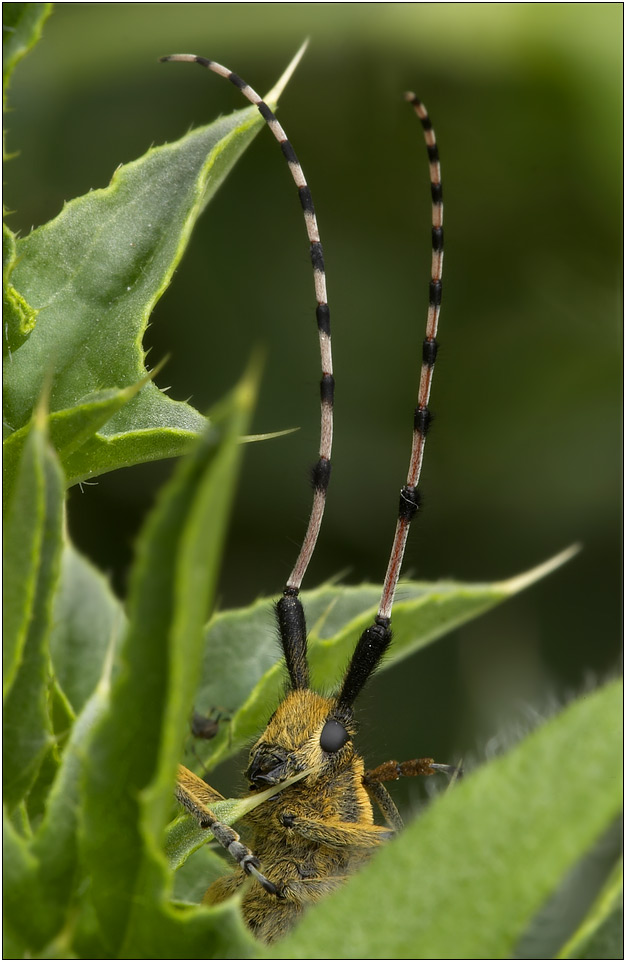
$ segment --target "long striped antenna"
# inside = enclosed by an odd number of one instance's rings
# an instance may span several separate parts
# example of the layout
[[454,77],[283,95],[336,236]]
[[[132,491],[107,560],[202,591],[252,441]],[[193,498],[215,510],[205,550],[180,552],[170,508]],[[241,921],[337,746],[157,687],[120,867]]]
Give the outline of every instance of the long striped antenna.
[[412,447],[406,484],[401,488],[397,524],[379,607],[374,623],[361,636],[349,666],[338,700],[339,709],[350,707],[380,660],[391,641],[392,635],[390,627],[393,604],[411,522],[419,507],[418,485],[421,472],[426,436],[431,418],[428,405],[438,345],[436,339],[441,302],[443,255],[443,209],[440,162],[435,136],[427,110],[415,94],[408,92],[404,97],[413,107],[422,125],[429,161],[432,204],[432,254],[426,334],[422,349],[422,361],[417,403],[414,413],[414,421]]
[[304,688],[308,686],[308,669],[306,657],[306,629],[303,608],[297,597],[304,577],[314,551],[321,526],[330,476],[333,427],[334,384],[331,347],[330,314],[327,298],[324,259],[312,196],[296,154],[283,128],[270,107],[240,76],[216,62],[193,54],[176,54],[159,58],[163,62],[172,61],[193,62],[230,81],[256,107],[279,144],[299,193],[309,242],[317,304],[316,313],[320,347],[322,374],[320,389],[321,393],[321,421],[319,458],[311,473],[314,494],[312,508],[307,529],[298,558],[283,590],[283,597],[276,606],[281,639],[293,688]]

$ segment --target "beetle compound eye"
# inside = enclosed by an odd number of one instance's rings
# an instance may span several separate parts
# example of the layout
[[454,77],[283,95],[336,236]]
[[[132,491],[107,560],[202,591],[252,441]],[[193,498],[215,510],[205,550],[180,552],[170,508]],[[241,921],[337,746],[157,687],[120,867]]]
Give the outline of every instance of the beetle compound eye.
[[344,727],[338,721],[330,720],[325,723],[320,736],[320,746],[322,750],[328,753],[335,753],[341,749],[347,742],[350,736]]

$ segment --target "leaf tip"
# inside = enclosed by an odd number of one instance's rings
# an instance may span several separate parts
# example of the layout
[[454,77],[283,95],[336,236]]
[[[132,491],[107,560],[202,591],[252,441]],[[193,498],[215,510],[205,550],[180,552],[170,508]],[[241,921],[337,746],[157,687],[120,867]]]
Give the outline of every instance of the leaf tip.
[[34,408],[32,416],[34,425],[39,432],[47,433],[48,414],[50,405],[49,404],[52,388],[53,378],[53,371],[51,367],[48,367],[44,374],[42,385],[38,400]]
[[247,443],[270,440],[289,435],[289,434],[294,433],[300,430],[299,426],[293,428],[285,429],[273,432],[263,433],[258,434],[241,436],[238,442],[242,444]]
[[303,43],[291,61],[282,75],[272,89],[266,94],[265,101],[270,104],[276,104],[290,80],[292,76],[299,64],[309,44],[309,37]]
[[550,574],[566,563],[582,550],[582,544],[574,543],[550,559],[519,575],[499,583],[499,587],[507,594],[515,594],[521,591]]
[[242,410],[250,411],[253,407],[255,403],[265,359],[265,355],[263,349],[257,348],[253,352],[246,369],[239,383],[235,389],[235,396],[236,402]]

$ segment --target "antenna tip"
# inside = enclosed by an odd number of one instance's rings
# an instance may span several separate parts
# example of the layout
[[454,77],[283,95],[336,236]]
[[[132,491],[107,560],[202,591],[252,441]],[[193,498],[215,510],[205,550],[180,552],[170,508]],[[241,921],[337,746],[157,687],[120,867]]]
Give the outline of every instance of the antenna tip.
[[185,62],[200,62],[201,58],[194,54],[174,54],[160,57],[158,62],[172,62],[176,61]]
[[404,94],[404,98],[407,102],[415,104],[415,103],[419,103],[419,99],[416,96],[412,91],[406,91]]

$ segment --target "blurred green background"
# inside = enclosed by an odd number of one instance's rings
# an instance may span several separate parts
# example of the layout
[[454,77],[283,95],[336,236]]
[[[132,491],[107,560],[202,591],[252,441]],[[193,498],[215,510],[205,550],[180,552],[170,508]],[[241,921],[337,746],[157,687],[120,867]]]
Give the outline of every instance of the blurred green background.
[[[361,699],[362,737],[369,763],[430,753],[442,761],[484,757],[571,696],[616,671],[621,645],[621,128],[622,4],[411,4],[60,4],[45,27],[43,40],[17,70],[10,90],[7,147],[20,155],[5,170],[9,224],[22,233],[56,215],[65,200],[106,184],[117,165],[243,104],[231,85],[187,65],[157,63],[160,54],[196,52],[229,65],[262,93],[270,88],[306,36],[309,50],[282,99],[280,117],[298,153],[315,197],[327,264],[337,383],[334,471],[325,523],[307,587],[344,571],[346,581],[382,580],[394,525],[398,491],[406,471],[427,300],[430,252],[430,208],[427,166],[420,127],[401,95],[413,88],[431,111],[442,155],[446,238],[441,347],[431,400],[436,422],[429,438],[422,486],[424,504],[411,538],[404,571],[420,579],[493,580],[519,573],[578,540],[584,547],[577,559],[518,598],[375,680]],[[298,434],[247,448],[221,589],[222,606],[239,605],[280,590],[294,560],[309,511],[308,467],[317,458],[319,361],[307,243],[296,193],[272,136],[263,130],[203,218],[172,285],[157,307],[147,338],[152,360],[173,353],[158,383],[204,410],[236,381],[254,345],[263,344],[269,357],[254,429],[262,432],[299,425]],[[163,464],[118,472],[71,494],[69,524],[76,542],[124,590],[135,534],[170,466]],[[408,782],[395,795],[417,805],[423,788]]]

